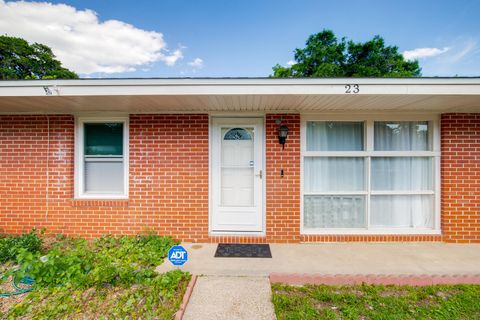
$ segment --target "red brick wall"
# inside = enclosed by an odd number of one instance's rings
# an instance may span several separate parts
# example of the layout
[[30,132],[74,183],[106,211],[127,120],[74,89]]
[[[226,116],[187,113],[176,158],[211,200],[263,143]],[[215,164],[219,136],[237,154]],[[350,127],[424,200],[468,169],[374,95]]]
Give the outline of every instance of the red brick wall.
[[[298,242],[300,239],[300,116],[297,114],[268,114],[266,117],[266,216],[267,228],[266,232],[268,241],[273,242]],[[284,150],[278,142],[278,126],[275,122],[276,119],[281,119],[283,124],[289,128],[289,131]],[[282,179],[280,169],[284,169],[284,175]]]
[[480,113],[472,114],[454,114],[443,114],[441,118],[441,150],[442,154],[441,165],[442,187],[441,185],[442,228],[445,240],[449,242],[480,242]]
[[[300,238],[300,115],[266,115],[266,183],[267,237],[208,236],[208,115],[130,115],[130,153],[129,200],[74,200],[74,118],[68,115],[51,116],[0,116],[0,232],[17,233],[43,227],[54,233],[58,232],[86,237],[95,237],[105,234],[134,234],[148,229],[186,241],[239,242],[298,242]],[[278,144],[276,119],[280,117],[290,130],[285,149]],[[280,177],[280,169],[284,169],[284,178]]]
[[1,116],[0,122],[0,231],[7,232],[17,232],[23,229],[27,229],[44,223],[46,206],[47,128],[47,118],[42,116],[30,117],[17,116],[13,117]]
[[[130,196],[128,200],[73,200],[74,152],[74,118],[68,115],[34,116],[0,116],[0,233],[18,233],[36,227],[46,227],[48,231],[94,238],[104,234],[134,234],[148,229],[186,241],[223,242],[300,242],[371,241],[425,241],[480,242],[480,114],[446,114],[442,116],[442,235],[318,235],[300,235],[300,116],[295,114],[267,114],[266,119],[266,237],[208,236],[208,115],[130,115]],[[278,143],[276,119],[281,119],[290,129],[284,151]],[[280,169],[284,169],[284,178],[280,176]]]
[[46,227],[48,231],[93,238],[105,234],[133,234],[149,229],[187,241],[208,241],[208,115],[130,115],[130,195],[128,200],[73,200],[74,150],[74,120],[71,116],[46,116],[0,116],[0,232],[17,233],[36,227]]

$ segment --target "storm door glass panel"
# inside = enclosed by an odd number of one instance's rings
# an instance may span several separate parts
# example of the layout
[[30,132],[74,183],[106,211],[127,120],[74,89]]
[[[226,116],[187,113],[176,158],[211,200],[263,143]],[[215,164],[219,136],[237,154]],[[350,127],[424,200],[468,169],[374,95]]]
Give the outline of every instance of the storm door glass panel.
[[364,148],[364,127],[363,122],[343,122],[309,121],[307,124],[307,151],[362,151]]
[[221,205],[227,207],[250,206],[254,206],[254,133],[253,128],[221,128]]
[[431,150],[431,146],[429,144],[429,123],[426,121],[388,121],[386,122],[375,122],[374,127],[374,149],[380,151],[426,151]]
[[124,194],[124,166],[123,143],[123,132],[124,128],[123,123],[84,123],[84,192],[98,194]]

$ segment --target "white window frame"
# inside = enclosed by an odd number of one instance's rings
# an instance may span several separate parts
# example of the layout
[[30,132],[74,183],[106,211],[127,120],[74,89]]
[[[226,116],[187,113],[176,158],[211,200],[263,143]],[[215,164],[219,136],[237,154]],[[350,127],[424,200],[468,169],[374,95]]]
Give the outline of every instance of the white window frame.
[[[300,230],[301,234],[310,235],[338,234],[351,235],[414,234],[441,234],[440,211],[440,131],[439,126],[440,116],[436,114],[412,114],[408,115],[391,113],[387,115],[357,114],[359,115],[329,114],[315,115],[305,114],[301,115],[301,163],[300,167],[301,173]],[[434,194],[434,228],[370,228],[370,195],[402,194],[415,195]],[[307,156],[322,157],[363,157],[365,165],[366,191],[350,192],[352,191],[305,193],[304,188],[304,161]],[[371,191],[371,177],[370,170],[372,157],[429,157],[433,158],[434,174],[433,191]],[[324,195],[366,195],[366,228],[305,228],[304,223],[304,197],[309,194]],[[307,151],[306,144],[307,132],[307,124],[312,121],[364,122],[364,151]],[[430,126],[429,139],[430,151],[374,151],[374,121],[428,121]]]
[[[74,197],[76,199],[103,199],[107,200],[116,199],[128,199],[129,190],[129,117],[77,117],[75,120],[75,148]],[[124,173],[124,193],[122,194],[114,193],[116,194],[101,193],[97,194],[84,192],[84,175],[85,171],[84,150],[84,123],[108,123],[110,122],[123,123],[123,151]]]

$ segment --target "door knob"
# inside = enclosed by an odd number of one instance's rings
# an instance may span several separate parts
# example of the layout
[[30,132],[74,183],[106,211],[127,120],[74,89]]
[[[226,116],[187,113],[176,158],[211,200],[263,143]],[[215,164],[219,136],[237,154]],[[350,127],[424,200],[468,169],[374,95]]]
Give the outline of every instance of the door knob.
[[255,175],[261,178],[259,179],[262,179],[263,174],[262,173],[262,169],[261,171],[260,169],[258,174]]

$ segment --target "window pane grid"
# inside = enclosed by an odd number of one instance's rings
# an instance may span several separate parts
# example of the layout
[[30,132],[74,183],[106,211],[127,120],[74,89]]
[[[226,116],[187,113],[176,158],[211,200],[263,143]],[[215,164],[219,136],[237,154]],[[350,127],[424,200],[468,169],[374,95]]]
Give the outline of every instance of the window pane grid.
[[[378,122],[374,121],[356,122],[367,124],[362,137],[362,143],[367,142],[366,151],[324,150],[313,150],[309,145],[308,124],[314,121],[307,121],[306,149],[303,153],[304,163],[304,220],[303,227],[308,230],[315,229],[375,230],[379,228],[431,229],[435,228],[435,159],[438,155],[431,150],[432,125],[427,121]],[[332,186],[328,181],[336,178],[320,173],[323,182],[313,178],[313,184],[322,188],[312,188],[312,174],[320,175],[313,170],[312,163],[344,162],[352,158],[364,159],[363,186],[362,190],[355,190],[359,186],[355,181],[350,188],[338,188],[339,182],[335,181]],[[379,123],[399,124],[407,134],[390,135],[382,150],[378,147],[382,132],[377,129]],[[362,206],[348,205],[348,198],[362,197]],[[356,181],[351,171],[346,174]],[[336,174],[342,176],[343,172],[336,170]],[[348,218],[353,219],[349,222],[343,219]],[[359,211],[363,218],[359,219]]]
[[80,124],[81,128],[79,132],[81,136],[78,147],[82,149],[79,160],[82,161],[78,174],[81,176],[77,195],[81,197],[122,197],[126,195],[128,188],[126,178],[128,164],[126,162],[126,158],[125,153],[128,149],[126,132],[128,123],[124,120],[110,121],[100,121],[92,118],[92,121],[88,120],[81,120]]

